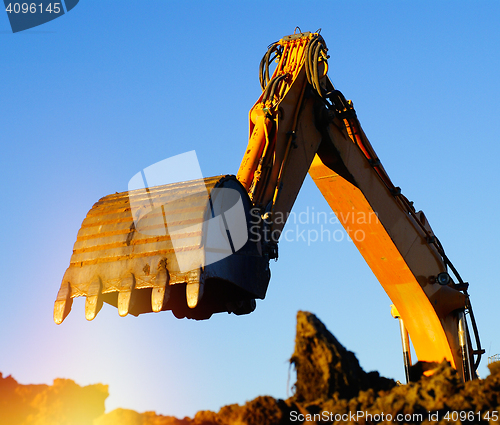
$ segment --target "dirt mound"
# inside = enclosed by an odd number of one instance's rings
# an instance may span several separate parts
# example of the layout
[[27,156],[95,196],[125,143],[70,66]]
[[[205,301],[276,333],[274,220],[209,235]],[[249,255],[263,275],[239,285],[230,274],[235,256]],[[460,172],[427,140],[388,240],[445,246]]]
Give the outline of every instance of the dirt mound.
[[107,386],[99,384],[82,387],[71,380],[65,379],[56,379],[52,386],[46,385],[22,385],[10,376],[4,377],[0,372],[0,425],[93,425],[93,420],[104,414],[105,409],[104,402],[108,395]]
[[[0,373],[0,425],[231,425],[276,425],[308,423],[325,424],[480,424],[498,424],[500,415],[500,362],[490,365],[490,375],[485,379],[462,383],[456,371],[446,362],[439,364],[417,364],[412,371],[412,382],[406,385],[398,385],[392,380],[382,377],[376,372],[367,373],[362,370],[354,354],[343,347],[315,315],[305,312],[298,312],[295,349],[290,361],[296,367],[297,377],[294,395],[285,401],[268,396],[260,396],[242,406],[235,404],[222,407],[219,412],[199,411],[193,419],[158,415],[153,412],[140,413],[124,409],[117,409],[104,415],[104,400],[107,396],[107,387],[100,384],[81,388],[71,380],[55,380],[53,386],[39,385],[20,386],[12,377],[3,378]],[[431,366],[435,368],[431,377],[418,376]]]
[[306,312],[299,311],[297,315],[297,326],[295,348],[291,361],[294,365],[297,373],[297,381],[295,385],[295,395],[291,398],[296,403],[306,403],[318,400],[326,400],[333,397],[348,399],[358,395],[359,391],[373,388],[376,392],[383,389],[388,390],[397,384],[393,381],[379,376],[378,372],[365,373],[361,367],[357,359],[353,353],[345,349],[314,314]]
[[[412,382],[407,385],[397,385],[393,380],[382,377],[376,372],[365,373],[360,366],[354,354],[344,348],[315,315],[299,311],[297,317],[297,329],[294,352],[290,361],[296,367],[297,377],[294,396],[284,401],[267,396],[258,397],[242,406],[234,404],[221,408],[218,413],[206,411],[200,412],[192,419],[186,418],[177,422],[172,418],[142,414],[142,422],[130,422],[139,425],[276,425],[305,423],[328,424],[395,424],[498,423],[500,412],[500,363],[490,366],[491,375],[484,380],[477,380],[463,384],[455,370],[446,362],[439,364],[417,364],[412,371]],[[123,422],[113,422],[110,412],[97,425],[114,425]],[[422,371],[434,367],[434,374],[429,377],[422,376]]]
[[188,418],[183,420],[170,416],[166,416],[158,415],[154,412],[146,412],[141,414],[131,410],[118,408],[107,414],[102,416],[94,421],[93,425],[188,425],[193,422]]

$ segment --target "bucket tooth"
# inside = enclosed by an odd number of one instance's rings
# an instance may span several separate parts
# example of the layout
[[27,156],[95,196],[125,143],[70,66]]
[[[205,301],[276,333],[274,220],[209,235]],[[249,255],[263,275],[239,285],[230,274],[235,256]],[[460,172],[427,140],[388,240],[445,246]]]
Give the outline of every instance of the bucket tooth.
[[133,274],[131,274],[124,278],[121,283],[121,287],[118,296],[118,312],[121,317],[126,316],[129,312],[131,306],[132,300],[133,291],[135,290],[135,279]]
[[152,308],[153,312],[159,312],[163,310],[163,305],[167,303],[170,296],[170,286],[165,287],[153,288],[151,299]]
[[194,308],[197,306],[203,295],[204,284],[202,283],[196,282],[198,283],[190,283],[186,285],[186,294],[187,304],[190,309]]
[[54,305],[54,313],[53,317],[56,324],[61,324],[64,320],[71,310],[73,299],[72,301],[71,294],[71,286],[69,282],[65,282],[60,288]]
[[103,303],[102,296],[102,283],[100,278],[96,277],[92,282],[89,287],[85,305],[85,315],[86,319],[90,321],[94,319],[99,312],[102,307]]
[[157,274],[155,279],[161,286],[153,288],[151,296],[151,303],[153,312],[159,312],[163,310],[163,305],[167,303],[170,296],[169,275],[167,269],[160,269]]

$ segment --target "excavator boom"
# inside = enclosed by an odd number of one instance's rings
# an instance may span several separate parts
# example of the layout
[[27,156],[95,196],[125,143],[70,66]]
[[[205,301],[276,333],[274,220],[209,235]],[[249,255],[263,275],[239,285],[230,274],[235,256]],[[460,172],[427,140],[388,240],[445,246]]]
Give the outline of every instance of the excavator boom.
[[[104,302],[117,306],[120,315],[172,310],[177,317],[205,319],[218,312],[249,313],[255,308],[255,299],[264,299],[270,277],[269,260],[278,256],[278,241],[302,184],[308,172],[394,304],[391,312],[400,321],[406,363],[409,367],[408,332],[419,360],[440,362],[445,357],[467,380],[473,378],[482,353],[468,293],[468,287],[449,260],[422,211],[416,211],[411,203],[391,181],[361,127],[351,102],[335,89],[328,77],[327,45],[319,33],[300,33],[288,36],[271,45],[261,62],[259,76],[263,92],[249,113],[250,130],[248,146],[236,176],[221,176],[154,187],[107,196],[99,201],[89,212],[80,229],[68,269],[65,274],[55,303],[54,320],[60,324],[69,313],[73,297],[86,296],[86,319],[93,320]],[[471,318],[477,348],[474,352],[467,330],[466,313]]]

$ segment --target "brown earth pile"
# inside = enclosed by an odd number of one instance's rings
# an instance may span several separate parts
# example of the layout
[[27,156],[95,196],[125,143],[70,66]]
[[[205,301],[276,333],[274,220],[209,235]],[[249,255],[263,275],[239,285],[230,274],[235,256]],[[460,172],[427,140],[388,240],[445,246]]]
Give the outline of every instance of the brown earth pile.
[[[242,406],[235,404],[223,407],[217,413],[209,411],[198,412],[193,419],[188,418],[180,419],[148,412],[140,414],[130,410],[118,409],[97,418],[97,413],[102,414],[104,399],[107,394],[107,387],[99,385],[80,388],[70,380],[55,380],[54,387],[66,386],[72,389],[74,395],[83,390],[93,394],[91,407],[87,409],[75,403],[78,398],[72,399],[65,393],[43,386],[20,386],[11,378],[0,379],[0,418],[10,415],[10,422],[4,422],[0,419],[0,424],[17,425],[63,425],[91,425],[90,417],[95,418],[92,425],[274,425],[307,423],[326,424],[480,424],[498,424],[500,413],[500,362],[490,365],[490,375],[485,379],[462,383],[455,370],[445,362],[433,365],[417,363],[412,372],[412,382],[406,385],[398,385],[392,380],[382,377],[376,372],[365,373],[353,353],[346,350],[312,313],[298,312],[295,349],[290,362],[296,367],[297,377],[294,395],[285,401],[268,396],[260,396]],[[75,417],[84,411],[87,418],[72,422],[67,419],[71,413]],[[430,366],[435,368],[432,377],[422,376],[421,370],[426,370]],[[66,397],[63,402],[55,403],[57,395]],[[2,403],[6,394],[12,403]],[[40,421],[49,417],[54,419],[45,423]],[[27,413],[19,414],[21,405]],[[62,408],[67,402],[71,408]],[[49,413],[52,407],[57,414]]]
[[65,379],[56,379],[52,386],[46,385],[22,385],[10,376],[4,377],[0,372],[0,425],[93,425],[93,420],[105,413],[105,400],[109,395],[107,386],[99,384],[82,387],[71,380]]

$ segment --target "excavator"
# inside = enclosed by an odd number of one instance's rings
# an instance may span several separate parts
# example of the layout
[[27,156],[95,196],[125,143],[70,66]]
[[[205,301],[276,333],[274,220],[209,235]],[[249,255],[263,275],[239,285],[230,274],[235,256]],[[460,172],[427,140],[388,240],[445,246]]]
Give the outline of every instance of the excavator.
[[411,361],[410,338],[418,360],[430,362],[448,361],[466,381],[477,378],[476,370],[483,354],[468,292],[468,287],[448,257],[423,212],[417,210],[390,179],[362,129],[353,106],[333,85],[328,76],[328,49],[320,32],[302,32],[296,29],[294,33],[270,45],[260,63],[259,76],[262,92],[249,114],[249,141],[237,174],[157,184],[152,172],[142,171],[128,191],[107,196],[99,200],[88,213],[78,233],[69,266],[64,275],[54,306],[54,322],[60,325],[70,312],[73,298],[85,296],[85,317],[92,321],[105,303],[116,307],[120,316],[171,310],[177,318],[206,319],[217,313],[249,314],[256,308],[256,299],[264,299],[270,279],[270,259],[277,259],[279,239],[307,173],[313,180],[393,303],[390,313],[399,320],[406,378],[409,379]]

